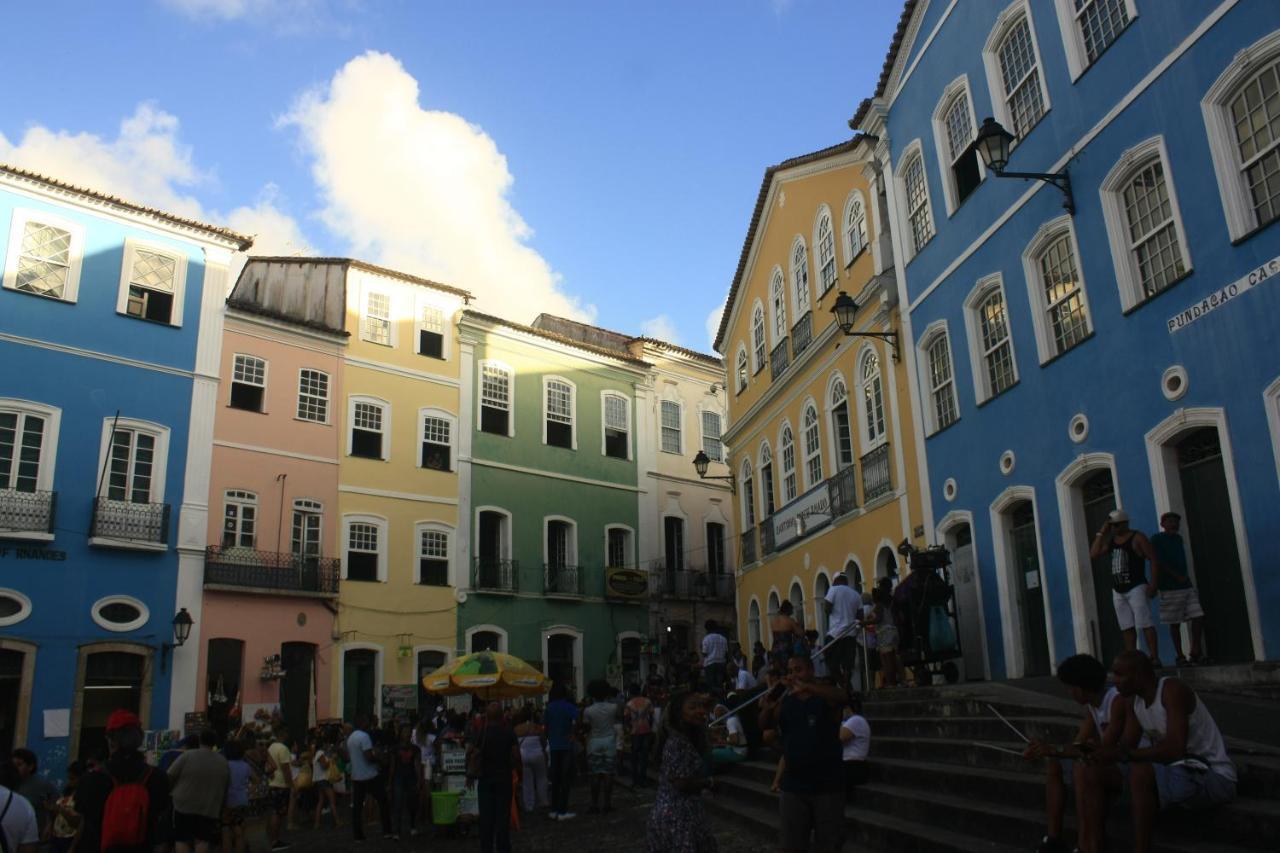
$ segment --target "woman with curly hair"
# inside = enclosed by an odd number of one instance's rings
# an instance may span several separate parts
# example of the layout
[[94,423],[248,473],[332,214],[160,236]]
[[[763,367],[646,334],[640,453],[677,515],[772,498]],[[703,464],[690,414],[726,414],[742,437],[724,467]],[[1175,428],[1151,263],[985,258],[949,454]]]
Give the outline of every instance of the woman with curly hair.
[[718,848],[700,799],[701,792],[714,786],[707,772],[706,756],[708,751],[706,728],[707,711],[705,697],[691,691],[680,691],[672,696],[662,716],[656,749],[661,758],[660,779],[648,826],[647,838],[649,853],[717,853]]

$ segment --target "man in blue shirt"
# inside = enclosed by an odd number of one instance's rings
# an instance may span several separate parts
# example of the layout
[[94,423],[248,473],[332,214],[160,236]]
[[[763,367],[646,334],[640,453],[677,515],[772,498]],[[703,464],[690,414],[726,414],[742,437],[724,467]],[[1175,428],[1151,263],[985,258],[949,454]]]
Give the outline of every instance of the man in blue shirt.
[[551,820],[566,820],[574,818],[576,814],[567,810],[572,776],[574,755],[573,748],[573,734],[580,710],[569,698],[568,690],[562,684],[555,684],[550,691],[550,701],[544,713],[544,718],[549,754],[549,774],[552,792]]

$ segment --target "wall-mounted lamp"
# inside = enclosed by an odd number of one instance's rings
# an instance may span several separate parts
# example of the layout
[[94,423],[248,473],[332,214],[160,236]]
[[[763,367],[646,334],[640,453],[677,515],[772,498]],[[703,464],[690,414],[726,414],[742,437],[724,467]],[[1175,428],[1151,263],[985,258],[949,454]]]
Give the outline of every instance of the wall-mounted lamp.
[[845,336],[871,338],[889,341],[893,345],[892,356],[895,362],[900,360],[898,340],[898,333],[894,331],[884,332],[854,332],[853,327],[858,307],[855,300],[843,290],[839,292],[831,311],[835,316],[838,327]]
[[703,450],[699,450],[693,460],[693,464],[700,479],[705,480],[721,480],[728,481],[731,489],[731,493],[736,495],[736,485],[735,480],[732,474],[726,475],[718,475],[708,476],[707,472],[711,460]]
[[186,608],[181,608],[172,621],[174,642],[161,644],[162,658],[162,672],[167,672],[167,663],[172,650],[185,644],[190,635],[194,622]]
[[1075,212],[1074,200],[1069,175],[1065,169],[1056,173],[1014,172],[1004,171],[1009,159],[1011,145],[1017,139],[991,117],[986,117],[970,147],[976,150],[986,167],[992,170],[996,177],[1038,180],[1051,184],[1059,189],[1064,195],[1063,208],[1072,216]]

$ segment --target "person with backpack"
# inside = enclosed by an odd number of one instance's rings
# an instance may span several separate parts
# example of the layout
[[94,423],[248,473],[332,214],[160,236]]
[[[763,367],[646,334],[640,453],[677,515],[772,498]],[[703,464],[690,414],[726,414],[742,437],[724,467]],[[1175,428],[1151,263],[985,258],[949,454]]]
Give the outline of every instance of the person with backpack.
[[151,853],[159,838],[159,816],[169,812],[171,805],[168,777],[164,772],[148,766],[141,751],[143,740],[142,725],[136,713],[119,708],[111,714],[105,727],[110,754],[104,765],[83,776],[76,794],[77,807],[82,817],[81,837],[76,849],[106,853]]

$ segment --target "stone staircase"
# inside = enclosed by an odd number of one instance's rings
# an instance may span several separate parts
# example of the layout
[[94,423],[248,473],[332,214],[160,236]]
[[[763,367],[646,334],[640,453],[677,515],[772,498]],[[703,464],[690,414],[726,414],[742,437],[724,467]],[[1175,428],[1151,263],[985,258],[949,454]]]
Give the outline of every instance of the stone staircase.
[[[1045,832],[1043,765],[1024,762],[1019,756],[980,746],[978,742],[1020,749],[1021,741],[989,711],[988,702],[1030,737],[1040,736],[1052,742],[1070,742],[1080,719],[1071,702],[999,684],[985,684],[878,691],[864,709],[873,729],[869,783],[859,789],[855,804],[846,807],[847,850],[905,851],[909,853],[1000,853],[1033,850]],[[1228,738],[1228,747],[1241,773],[1240,795],[1234,803],[1211,812],[1162,814],[1156,849],[1170,853],[1237,853],[1280,849],[1280,751]],[[768,790],[776,763],[767,753],[718,776],[719,793],[706,801],[708,808],[776,836],[778,825],[776,796]],[[1116,807],[1107,822],[1110,850],[1131,850],[1127,808]],[[1070,842],[1074,835],[1074,823],[1069,809],[1066,833]]]

